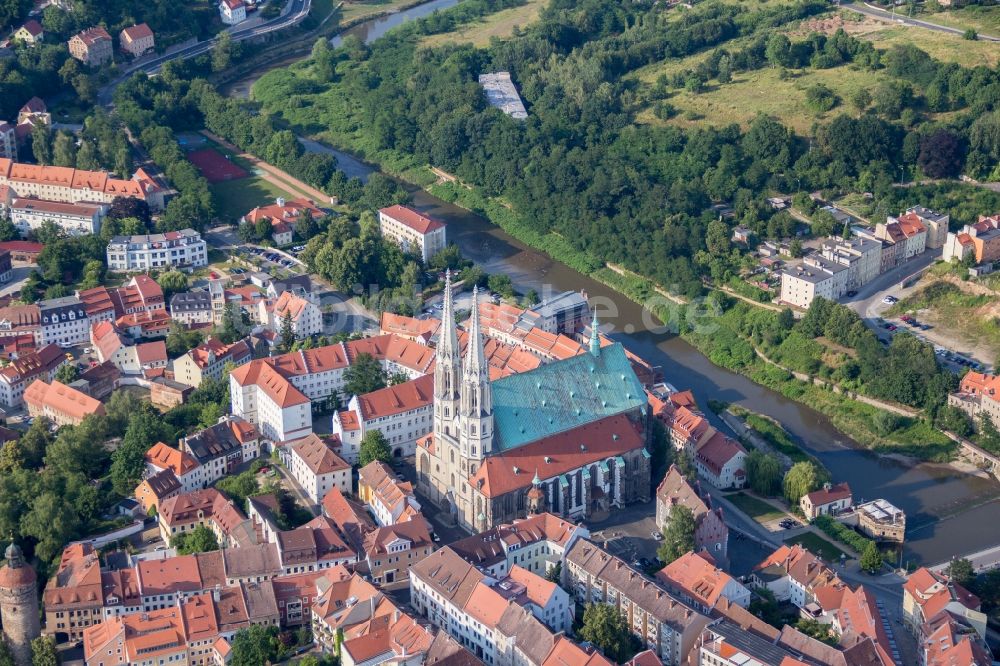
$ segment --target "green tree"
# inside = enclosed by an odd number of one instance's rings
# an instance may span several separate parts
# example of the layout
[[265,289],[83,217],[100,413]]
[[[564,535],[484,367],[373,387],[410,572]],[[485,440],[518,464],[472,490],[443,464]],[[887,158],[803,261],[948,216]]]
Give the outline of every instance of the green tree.
[[777,457],[769,453],[764,453],[758,450],[752,450],[747,457],[746,468],[750,487],[758,494],[765,496],[774,496],[782,490],[782,473],[781,464]]
[[208,527],[204,525],[198,525],[191,532],[178,536],[183,538],[174,537],[176,541],[181,541],[177,545],[178,553],[182,555],[187,555],[218,550],[219,546],[217,538],[214,532]]
[[830,624],[820,622],[813,619],[800,618],[796,623],[795,628],[808,636],[812,637],[829,645],[837,645],[839,641],[839,637],[832,630]]
[[874,541],[869,541],[861,555],[860,562],[860,568],[871,574],[874,574],[881,570],[883,563],[883,558]]
[[976,578],[976,574],[972,564],[967,558],[956,558],[951,561],[947,568],[947,573],[953,581],[968,589],[975,583]]
[[167,353],[170,358],[176,358],[202,343],[203,335],[199,330],[185,328],[183,324],[175,320],[171,321],[166,340]]
[[142,477],[145,466],[145,453],[158,441],[170,439],[169,427],[147,406],[131,416],[122,442],[112,454],[111,479],[115,491],[124,496],[130,496]]
[[322,82],[331,82],[335,78],[336,72],[336,57],[334,52],[326,38],[321,37],[316,41],[312,50],[312,63],[317,79]]
[[264,664],[272,663],[277,659],[280,649],[280,642],[278,638],[278,628],[273,626],[269,627],[255,625],[248,628],[240,630],[234,635],[231,648],[231,666],[260,666]]
[[694,536],[696,525],[693,513],[689,507],[677,503],[671,508],[667,525],[663,529],[663,539],[657,551],[658,558],[668,564],[686,553],[694,550],[695,546]]
[[32,139],[32,149],[36,162],[42,165],[48,165],[52,163],[53,155],[52,135],[49,125],[45,123],[39,123],[33,126],[31,135]]
[[632,658],[641,648],[640,640],[632,634],[625,617],[615,606],[601,603],[596,603],[585,606],[582,626],[579,633],[581,639],[592,643],[602,651],[605,656],[617,663],[624,663]]
[[213,72],[220,72],[226,69],[232,64],[234,53],[234,45],[231,37],[228,32],[222,31],[216,39],[216,44],[212,47],[211,56],[211,66]]
[[388,464],[392,463],[392,450],[387,440],[380,430],[369,430],[364,436],[360,444],[359,457],[359,465],[363,467],[373,461],[379,460]]
[[13,223],[9,214],[7,212],[0,214],[0,241],[7,241],[14,240],[19,238],[19,233],[16,227]]
[[0,666],[17,666],[14,661],[13,656],[8,645],[5,641],[0,640]]
[[65,363],[58,368],[55,377],[56,380],[68,385],[76,380],[80,374],[78,366],[73,363]]
[[101,167],[98,156],[96,147],[92,141],[82,140],[77,152],[76,163],[77,168],[87,170],[99,170]]
[[52,636],[41,636],[32,640],[31,644],[32,654],[32,666],[58,666],[58,658],[55,640]]
[[358,354],[354,361],[344,373],[344,390],[347,395],[362,395],[386,387],[387,383],[387,376],[385,371],[377,360],[369,354],[363,352]]
[[286,312],[282,318],[280,329],[280,337],[279,350],[285,353],[290,352],[296,338],[294,331],[293,323],[290,312]]
[[188,286],[188,280],[187,275],[180,271],[172,270],[163,273],[158,277],[157,282],[163,291],[165,300],[169,301],[171,296],[176,293],[185,291]]
[[872,97],[867,88],[862,87],[851,94],[850,100],[853,107],[860,113],[867,109],[872,101]]
[[71,167],[75,166],[76,158],[76,147],[73,135],[60,129],[56,134],[53,144],[51,157],[53,165],[60,166]]
[[801,497],[806,494],[820,488],[828,479],[828,473],[811,461],[801,461],[793,465],[785,475],[783,481],[783,491],[786,499],[793,506],[797,506]]

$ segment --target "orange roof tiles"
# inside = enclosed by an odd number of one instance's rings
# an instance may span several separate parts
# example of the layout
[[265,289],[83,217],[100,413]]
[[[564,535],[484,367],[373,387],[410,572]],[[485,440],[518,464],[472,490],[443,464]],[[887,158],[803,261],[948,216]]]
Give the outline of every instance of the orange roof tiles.
[[592,647],[586,649],[564,636],[560,636],[552,650],[540,666],[614,666],[614,662],[609,660]]
[[488,627],[496,626],[506,609],[509,602],[495,590],[487,585],[480,583],[473,590],[464,607],[465,612]]
[[145,22],[140,24],[128,27],[122,30],[121,35],[126,38],[130,43],[144,38],[153,37],[153,32]]
[[486,497],[494,498],[520,488],[530,487],[535,471],[543,481],[582,467],[635,449],[643,446],[643,438],[626,415],[614,415],[537,441],[488,458],[470,479]]
[[[105,172],[84,171],[66,167],[32,165],[14,162],[5,158],[0,158],[0,177],[15,182],[27,182],[43,185],[95,191],[112,196],[132,196],[145,200],[148,182],[134,180],[123,180],[112,178]],[[100,29],[108,39],[107,33]]]
[[424,215],[408,207],[400,205],[395,205],[390,207],[382,208],[379,212],[408,227],[422,234],[426,234],[437,229],[444,227],[444,223]]
[[274,315],[277,320],[282,320],[288,315],[292,321],[297,321],[302,314],[310,304],[307,300],[288,291],[284,291],[279,296],[273,307],[273,311]]
[[29,406],[41,411],[50,411],[76,421],[81,421],[89,415],[105,413],[105,408],[101,402],[56,380],[49,384],[37,378],[24,393],[25,403]]
[[434,375],[423,375],[425,376],[406,382],[390,386],[358,397],[359,410],[363,419],[369,421],[433,405]]
[[380,321],[380,333],[385,334],[392,334],[416,341],[421,340],[425,343],[431,339],[440,326],[440,320],[432,318],[424,319],[419,319],[383,311]]
[[688,552],[657,573],[656,577],[671,586],[678,588],[689,596],[708,608],[714,607],[723,593],[727,585],[733,582],[733,578],[702,556],[692,552]]
[[558,586],[554,583],[518,565],[513,565],[508,574],[508,578],[525,587],[525,595],[528,600],[542,608],[546,606],[556,591]]
[[316,475],[330,474],[342,470],[347,470],[352,467],[336,454],[327,442],[313,432],[303,438],[286,442],[286,446],[290,447],[294,454],[300,458],[307,467]]
[[174,473],[178,478],[196,469],[200,465],[190,454],[169,446],[162,442],[158,442],[146,452],[145,457],[146,462],[162,470],[168,469]]

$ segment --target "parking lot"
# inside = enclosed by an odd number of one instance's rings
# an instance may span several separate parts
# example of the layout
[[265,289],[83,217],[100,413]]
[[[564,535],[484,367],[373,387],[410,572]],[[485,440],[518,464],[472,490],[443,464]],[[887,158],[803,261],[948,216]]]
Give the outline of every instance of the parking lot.
[[[927,332],[934,330],[933,326],[907,313],[900,316],[887,319],[881,316],[876,319],[877,326],[876,335],[891,343],[892,337],[902,331],[909,332],[920,340],[934,345],[934,350],[941,363],[953,371],[958,372],[966,367],[979,371],[986,370],[987,366],[970,357],[935,343],[934,338],[936,334]],[[881,312],[895,305],[899,299],[893,295],[886,295],[876,307],[877,311]]]

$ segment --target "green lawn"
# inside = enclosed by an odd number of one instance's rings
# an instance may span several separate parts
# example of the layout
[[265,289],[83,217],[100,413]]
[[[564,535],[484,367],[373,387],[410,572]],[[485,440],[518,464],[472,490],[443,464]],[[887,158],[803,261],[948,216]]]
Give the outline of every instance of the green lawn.
[[210,189],[215,197],[218,217],[225,221],[235,221],[255,207],[273,202],[277,197],[294,198],[298,195],[278,187],[259,177],[251,177],[232,181],[222,182],[210,185]]
[[438,46],[445,43],[470,43],[479,48],[488,46],[492,37],[503,39],[511,35],[515,26],[523,28],[536,20],[543,6],[547,4],[549,0],[527,0],[525,4],[518,7],[509,8],[487,16],[469,25],[462,26],[457,30],[450,32],[427,36],[421,40],[421,45],[429,47]]
[[965,7],[934,13],[923,13],[917,16],[919,19],[964,30],[971,28],[984,35],[1000,36],[1000,7],[992,6],[971,5]]
[[838,562],[842,555],[847,554],[829,541],[812,532],[805,532],[796,536],[783,540],[787,545],[800,544],[814,554],[829,562]]
[[742,493],[737,493],[726,497],[731,502],[739,509],[758,522],[763,523],[783,518],[785,514],[766,502]]

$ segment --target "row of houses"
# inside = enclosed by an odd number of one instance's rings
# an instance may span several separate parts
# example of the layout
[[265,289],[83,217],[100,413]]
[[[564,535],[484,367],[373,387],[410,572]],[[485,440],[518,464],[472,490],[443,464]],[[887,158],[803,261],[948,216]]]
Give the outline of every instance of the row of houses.
[[868,283],[879,275],[930,249],[946,248],[949,243],[948,228],[950,217],[919,206],[910,208],[903,214],[875,225],[874,229],[857,226],[851,227],[851,238],[832,238],[824,242],[818,251],[808,256],[798,263],[787,266],[782,272],[780,301],[806,310],[816,297],[836,300]]

